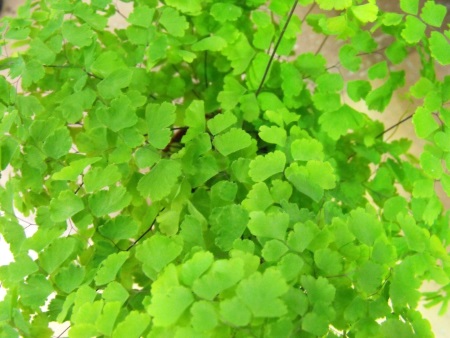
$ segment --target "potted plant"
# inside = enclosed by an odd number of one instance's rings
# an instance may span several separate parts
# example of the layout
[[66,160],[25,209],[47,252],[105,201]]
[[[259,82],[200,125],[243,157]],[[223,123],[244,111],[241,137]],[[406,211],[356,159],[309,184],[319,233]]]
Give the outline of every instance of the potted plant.
[[[69,337],[433,337],[432,329],[416,308],[422,297],[445,310],[450,297],[448,241],[449,214],[436,194],[435,187],[450,195],[450,77],[437,74],[434,66],[450,64],[450,30],[440,29],[447,9],[433,1],[401,0],[399,12],[383,11],[374,1],[350,0],[222,0],[149,0],[121,1],[132,6],[126,15],[111,0],[26,2],[15,18],[2,18],[3,43],[13,49],[2,57],[1,68],[8,74],[0,77],[1,169],[11,172],[0,191],[1,211],[0,232],[9,245],[15,261],[0,268],[0,281],[8,293],[0,303],[0,337],[52,337],[51,322],[63,323]],[[417,136],[427,142],[418,159],[408,153],[411,139],[387,140],[387,127],[354,107],[356,102],[365,103],[369,109],[383,112],[398,89],[406,89],[407,97],[420,105],[404,122],[413,123]],[[293,50],[305,27],[312,27],[318,39],[340,40],[339,71],[321,54]],[[418,81],[406,88],[403,66],[412,50],[419,52]],[[364,70],[361,59],[378,52],[384,59]],[[442,287],[424,295],[420,289],[422,281],[434,280]],[[116,30],[107,25],[114,15],[122,15],[126,25]],[[21,217],[31,216],[33,234],[26,237]],[[304,18],[294,15],[296,8],[316,6],[321,12],[307,11]],[[374,33],[389,37],[383,46],[373,38]],[[351,79],[350,74],[361,71],[365,75]]]

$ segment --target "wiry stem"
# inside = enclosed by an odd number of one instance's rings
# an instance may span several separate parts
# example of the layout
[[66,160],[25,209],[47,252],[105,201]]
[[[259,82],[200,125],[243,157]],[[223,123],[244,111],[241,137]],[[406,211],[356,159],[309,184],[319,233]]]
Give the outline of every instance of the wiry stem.
[[257,90],[255,94],[258,96],[264,84],[274,58],[277,50],[280,44],[288,26],[296,8],[298,1],[299,0],[295,0],[293,5],[290,11],[287,19],[278,39],[275,46],[274,47],[270,56],[270,58],[265,70],[261,81]]

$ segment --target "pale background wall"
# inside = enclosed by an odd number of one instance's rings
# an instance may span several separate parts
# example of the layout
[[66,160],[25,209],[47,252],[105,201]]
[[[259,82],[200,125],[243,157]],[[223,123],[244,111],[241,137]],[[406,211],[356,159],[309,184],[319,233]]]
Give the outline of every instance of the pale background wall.
[[[370,115],[384,122],[386,126],[390,126],[396,123],[404,116],[405,112],[412,113],[414,108],[398,97],[394,97],[390,105],[384,114],[380,114],[372,112],[366,112]],[[450,337],[450,310],[444,317],[437,314],[439,308],[427,309],[422,308],[421,310],[426,318],[431,322],[437,338],[446,338]],[[304,29],[298,41],[297,50],[300,52],[310,51],[315,52],[322,43],[322,39],[318,39],[305,24]],[[338,58],[337,53],[339,44],[336,43],[329,39],[322,48],[322,52],[329,61],[330,66],[337,63]],[[418,56],[414,53],[410,55],[406,65],[406,69],[408,76],[407,81],[412,84],[417,78],[413,75],[417,73]],[[0,235],[0,265],[8,264],[13,258],[9,251],[8,245],[3,240]],[[407,137],[411,138],[414,134],[414,130],[410,120],[399,127],[394,136],[395,138]],[[3,15],[14,15],[17,8],[24,0],[4,0]],[[379,2],[383,6],[390,9],[398,6],[399,1],[384,0]],[[423,141],[415,139],[414,144],[412,149],[413,153],[418,154],[423,146]],[[113,27],[120,27],[124,22],[123,18],[117,16],[110,22]],[[366,60],[368,68],[373,63],[378,61],[376,55],[370,59]],[[55,332],[59,333],[63,331],[67,326],[54,326]],[[426,284],[423,289],[429,290],[433,290],[436,286],[432,284]],[[121,7],[125,13],[129,8],[129,4],[120,3]],[[450,74],[450,68],[440,68],[440,73]],[[297,14],[302,18],[305,13],[305,9],[300,9]],[[6,176],[3,172],[0,184],[4,183]],[[450,200],[444,200],[447,208],[450,208]],[[0,299],[2,299],[5,291],[0,288]],[[450,0],[442,0],[441,2],[450,6]],[[363,72],[351,76],[364,76]],[[363,109],[367,111],[364,107],[359,106],[359,109]],[[446,17],[449,22],[450,13]],[[447,198],[442,195],[443,199]]]

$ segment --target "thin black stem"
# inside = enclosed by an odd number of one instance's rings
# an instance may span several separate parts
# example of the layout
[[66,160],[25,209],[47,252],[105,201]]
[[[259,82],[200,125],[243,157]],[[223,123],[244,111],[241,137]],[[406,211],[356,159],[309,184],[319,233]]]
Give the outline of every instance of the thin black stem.
[[153,227],[153,224],[140,236],[139,237],[134,243],[129,246],[126,250],[127,251],[131,250],[138,242],[150,232]]
[[391,130],[394,129],[403,123],[407,121],[412,118],[414,114],[412,114],[403,119],[398,122],[382,132],[375,137],[378,138],[382,136]]
[[61,338],[65,332],[67,332],[70,328],[72,326],[69,325],[66,329],[59,334],[56,338]]
[[263,75],[262,79],[256,92],[255,95],[258,96],[264,84],[272,63],[274,59],[276,52],[280,44],[288,26],[296,8],[298,1],[299,0],[295,0],[293,5],[290,11],[287,19],[278,39],[275,46],[274,47],[270,56],[270,58]]
[[76,195],[83,186],[84,184],[84,182],[82,182],[77,188],[74,193]]
[[318,55],[324,46],[329,37],[328,34],[322,41],[319,47],[315,53],[316,57]]

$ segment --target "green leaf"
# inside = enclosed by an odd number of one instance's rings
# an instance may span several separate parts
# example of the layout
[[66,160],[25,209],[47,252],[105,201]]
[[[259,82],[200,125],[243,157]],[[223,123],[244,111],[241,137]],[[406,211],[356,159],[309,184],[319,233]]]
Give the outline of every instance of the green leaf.
[[241,7],[239,7],[229,3],[217,2],[219,3],[215,3],[211,6],[210,13],[214,18],[217,21],[222,23],[228,21],[234,21],[241,17],[242,11]]
[[140,193],[143,197],[149,197],[154,202],[164,199],[169,195],[182,173],[180,163],[177,161],[163,159],[158,162],[154,168],[152,168],[150,172],[140,179],[137,188]]
[[192,286],[195,281],[200,277],[210,268],[214,261],[213,255],[210,252],[200,251],[194,254],[191,259],[190,259],[183,264],[180,271],[180,280],[187,286]]
[[399,216],[398,219],[399,224],[400,224],[407,242],[409,249],[418,252],[424,252],[429,246],[429,238],[430,236],[427,230],[420,227],[416,223],[413,217],[409,215]]
[[356,278],[357,286],[365,293],[369,295],[374,293],[383,286],[383,282],[388,274],[388,270],[382,266],[373,262],[367,261],[359,268],[356,274]]
[[213,51],[215,52],[223,50],[227,45],[227,44],[226,40],[225,40],[219,36],[210,36],[199,41],[192,45],[192,50],[195,51]]
[[260,182],[264,181],[275,174],[283,172],[286,162],[286,158],[283,152],[277,150],[264,156],[259,154],[255,159],[250,162],[249,169],[249,176],[256,182]]
[[256,272],[240,282],[236,290],[236,294],[243,303],[247,305],[254,317],[271,318],[281,317],[287,313],[287,308],[283,301],[279,298],[288,291],[288,286],[281,274],[278,270],[272,268],[264,271],[264,273]]
[[225,299],[220,302],[220,315],[223,321],[228,322],[233,325],[238,326],[245,326],[249,324],[251,319],[251,313],[242,301],[238,297],[234,297],[230,299]]
[[59,238],[52,242],[44,251],[39,254],[39,263],[42,268],[49,274],[51,274],[71,256],[75,248],[76,244],[76,239],[68,237],[70,238]]
[[136,250],[136,258],[144,264],[144,271],[150,278],[154,277],[154,272],[160,272],[162,269],[179,256],[183,248],[182,243],[178,237],[167,237],[157,234],[156,234],[151,237],[140,244]]
[[221,105],[222,109],[225,111],[233,109],[238,103],[242,95],[245,93],[246,89],[235,78],[231,76],[227,76],[224,80],[224,85],[223,90],[218,95],[217,100]]
[[267,143],[276,144],[280,146],[284,146],[286,142],[287,136],[286,130],[284,128],[275,126],[271,126],[269,127],[264,125],[259,128],[259,132],[258,134],[261,139]]
[[305,275],[301,277],[301,284],[306,291],[306,293],[311,304],[324,304],[328,305],[334,300],[336,291],[335,287],[326,279],[322,277],[316,279],[310,275]]
[[237,75],[242,74],[248,67],[250,63],[256,54],[254,50],[243,33],[240,33],[239,36],[232,45],[228,45],[221,53],[231,62],[231,66],[233,69],[232,75]]
[[237,121],[237,119],[235,115],[230,111],[226,111],[226,112],[215,115],[213,118],[208,120],[207,124],[208,128],[213,135],[216,135],[220,133],[230,127],[234,125]]
[[194,0],[187,2],[183,0],[166,0],[166,4],[173,7],[177,9],[183,13],[194,15],[200,14],[200,13],[202,9],[201,0]]
[[253,186],[247,195],[246,199],[242,201],[242,206],[250,212],[253,211],[265,211],[268,207],[274,203],[272,196],[267,186],[264,182],[259,182]]
[[418,14],[419,4],[419,0],[400,0],[400,6],[401,10],[409,14],[416,15]]
[[349,228],[360,242],[367,245],[372,246],[375,242],[379,238],[384,235],[383,227],[380,221],[373,215],[368,213],[364,210],[360,208],[352,211],[348,222]]
[[298,190],[311,198],[317,202],[323,197],[324,190],[333,189],[336,185],[336,178],[332,166],[327,162],[323,162],[315,160],[311,160],[307,162],[306,166],[300,166],[296,163],[291,164],[291,166],[285,170],[286,177],[294,186]]
[[412,332],[411,326],[404,322],[400,320],[396,319],[387,319],[386,321],[381,324],[381,332],[382,336],[387,338],[406,337],[414,337],[416,334]]
[[431,53],[432,57],[436,59],[440,64],[445,66],[450,64],[450,55],[449,42],[445,36],[439,32],[433,31],[429,39]]
[[237,284],[244,276],[244,264],[243,260],[236,258],[227,260],[216,260],[213,264],[209,271],[194,282],[192,289],[195,294],[200,297],[207,300],[212,300],[221,292]]
[[215,328],[218,324],[218,314],[213,304],[209,302],[201,300],[194,303],[190,309],[190,312],[192,316],[191,320],[191,324],[194,329],[199,332],[209,331]]
[[81,47],[85,47],[91,45],[93,41],[94,33],[87,24],[83,24],[78,26],[74,21],[64,21],[62,28],[62,33],[64,38],[70,43],[76,46]]
[[185,33],[186,29],[188,29],[189,25],[187,21],[185,16],[179,14],[179,12],[173,8],[167,7],[162,8],[162,13],[159,19],[159,21],[164,27],[170,35],[177,37],[183,37]]
[[98,230],[102,235],[112,240],[117,240],[133,238],[137,234],[139,226],[132,217],[125,215],[120,215],[100,226]]
[[110,255],[101,263],[100,267],[97,271],[95,278],[95,282],[97,286],[103,285],[109,283],[115,279],[117,274],[125,262],[128,258],[130,253],[127,251],[121,251],[123,252],[115,253]]
[[100,167],[95,167],[89,170],[83,178],[84,186],[87,192],[93,192],[98,190],[104,187],[113,185],[114,184],[121,179],[122,176],[117,166],[118,165],[111,164],[104,168]]
[[151,145],[158,149],[163,149],[169,144],[172,134],[172,133],[168,127],[172,125],[175,121],[175,112],[176,108],[174,105],[167,102],[163,102],[162,104],[148,104],[146,110],[146,114],[145,114],[148,127],[148,140]]
[[154,8],[150,8],[147,6],[136,6],[135,8],[134,6],[134,11],[130,14],[127,20],[127,21],[133,25],[145,28],[149,28],[152,24],[153,19],[155,11],[155,9]]
[[428,78],[422,77],[410,88],[410,90],[411,94],[416,98],[422,98],[426,96],[430,91],[434,90],[435,87],[432,81],[431,82]]
[[386,61],[382,61],[375,64],[368,69],[368,76],[370,80],[381,79],[385,78],[388,74],[388,66]]
[[250,135],[241,129],[236,128],[232,128],[227,132],[222,134],[215,137],[213,143],[219,153],[220,153],[224,156],[227,156],[233,153],[248,147],[251,145],[251,139]]
[[80,211],[84,209],[84,204],[82,200],[71,191],[65,190],[60,193],[57,198],[51,200],[50,205],[50,215],[51,219],[55,222],[64,222]]
[[67,154],[72,146],[72,139],[70,133],[68,129],[62,127],[57,129],[50,134],[44,141],[43,149],[48,156],[55,159],[58,159]]
[[324,157],[323,148],[322,143],[321,143],[315,139],[299,139],[301,140],[296,140],[291,143],[291,153],[294,160],[301,161],[305,161],[314,160],[323,161]]
[[71,263],[68,267],[61,268],[55,277],[55,284],[64,292],[68,294],[80,286],[84,279],[85,275],[85,268],[83,267],[77,266]]
[[[102,116],[106,122],[113,121],[115,128],[120,127],[120,119],[126,119],[126,114],[130,114],[130,119],[135,115],[129,113],[132,108],[131,103],[127,96],[121,95],[121,89],[127,88],[130,84],[132,79],[133,71],[127,67],[122,69],[117,69],[109,74],[101,81],[97,85],[98,92],[103,98],[108,99],[117,98],[119,95],[121,100],[117,99],[112,101],[112,105],[117,106],[100,112],[104,112]],[[123,113],[120,109],[125,109],[126,113]],[[117,130],[111,129],[116,131],[127,127],[125,126]],[[134,125],[135,122],[129,126]]]
[[[98,112],[99,120],[106,126],[113,131],[117,132],[123,129],[134,126],[137,122],[138,118],[135,113],[135,111],[132,107],[130,99],[124,95],[120,95],[119,97],[111,101],[110,107],[107,109],[100,109]],[[112,84],[109,84],[110,89]],[[113,96],[119,96],[114,94]],[[117,72],[121,72],[120,70]]]
[[408,55],[408,51],[406,47],[406,43],[402,40],[398,40],[391,43],[385,51],[385,53],[388,59],[394,64],[399,64],[404,60],[405,60]]
[[304,76],[308,76],[314,78],[315,78],[325,72],[326,63],[326,59],[320,54],[315,55],[314,53],[304,53],[299,55],[295,61],[296,66]]
[[339,59],[342,65],[342,66],[351,71],[355,72],[359,70],[362,62],[361,58],[358,55],[358,50],[352,46],[350,45],[345,45],[340,48],[339,53]]
[[148,315],[134,310],[127,315],[124,320],[119,323],[112,334],[112,338],[133,337],[137,338],[142,337],[142,333],[147,329],[147,327],[150,323],[150,319]]
[[86,167],[100,160],[100,157],[94,157],[92,158],[85,158],[78,160],[72,161],[69,166],[63,168],[52,175],[52,180],[61,180],[76,181],[78,177],[83,171]]
[[372,87],[369,81],[363,80],[355,80],[347,82],[347,92],[349,97],[355,102],[357,102],[365,98],[370,91],[371,91]]
[[338,110],[341,106],[341,97],[339,94],[335,93],[327,93],[315,92],[312,97],[312,100],[314,104],[315,108],[323,112],[332,112]]
[[151,146],[143,146],[145,147],[140,147],[135,153],[134,155],[137,166],[141,169],[151,167],[161,159],[161,155],[158,150],[157,150]]
[[151,302],[147,309],[148,312],[153,318],[152,322],[155,327],[168,327],[176,323],[183,313],[194,301],[194,297],[189,289],[182,286],[175,286],[167,293],[157,292],[152,294]]
[[248,228],[253,235],[258,237],[267,238],[271,238],[278,239],[283,241],[286,236],[286,231],[288,227],[289,223],[289,215],[285,213],[279,211],[275,212],[266,213],[262,211],[255,211],[250,213],[250,220],[248,224]]
[[251,122],[258,118],[260,111],[257,98],[256,97],[255,93],[252,93],[244,95],[241,96],[239,101],[241,110],[243,111],[243,117],[245,121]]
[[291,97],[299,95],[305,86],[301,75],[299,70],[291,63],[281,63],[281,77],[283,81],[281,87],[283,91],[285,96]]
[[111,74],[119,69],[123,69],[127,68],[125,63],[121,56],[112,50],[108,50],[100,54],[94,61],[91,66],[91,71],[96,75],[105,78]]
[[421,154],[420,158],[420,162],[421,166],[426,174],[430,177],[435,179],[439,179],[442,177],[443,171],[441,160],[429,152],[425,151]]
[[107,302],[104,306],[100,315],[97,319],[95,324],[98,331],[108,336],[111,336],[113,330],[115,325],[116,320],[119,314],[121,307],[121,302]]
[[103,290],[102,297],[106,302],[118,302],[121,304],[125,303],[125,302],[129,297],[129,295],[127,291],[121,283],[115,281],[111,281],[113,282],[108,283],[107,287]]
[[277,262],[289,249],[284,243],[278,240],[270,240],[265,243],[265,244],[261,253],[263,258],[268,262]]
[[353,2],[352,0],[317,0],[317,3],[321,9],[326,10],[333,10],[331,9],[339,10],[343,10],[352,6]]
[[439,129],[439,125],[434,118],[431,112],[424,108],[420,107],[419,106],[413,116],[413,122],[415,130],[417,136],[424,139],[431,135],[435,130]]
[[324,93],[328,93],[337,92],[343,89],[344,85],[344,81],[341,75],[340,74],[332,73],[325,73],[317,77],[316,82],[317,86],[317,90]]
[[303,330],[312,334],[318,337],[324,336],[328,332],[329,324],[329,320],[322,314],[318,314],[315,312],[309,312],[303,317],[302,324],[302,328]]
[[226,206],[213,209],[209,219],[211,226],[211,230],[215,235],[215,244],[224,251],[229,251],[232,247],[235,240],[241,237],[245,230],[249,219],[247,211],[239,205],[233,204]]
[[44,305],[47,298],[54,290],[50,281],[46,279],[45,275],[39,274],[30,276],[25,283],[21,283],[19,286],[20,302],[27,307],[29,307],[35,311],[40,311],[39,307]]
[[429,25],[436,27],[441,27],[442,24],[445,17],[447,13],[447,9],[444,5],[438,4],[432,1],[427,1],[422,8],[420,16],[424,22],[428,24]]
[[343,267],[342,264],[342,258],[339,253],[328,248],[320,249],[314,252],[314,261],[319,269],[323,271],[326,276],[335,275],[341,272]]
[[360,5],[356,6],[352,6],[351,9],[356,18],[363,23],[373,22],[377,19],[378,15],[378,6],[375,4],[370,3],[368,4]]
[[401,35],[405,40],[407,42],[410,44],[414,44],[418,42],[425,36],[425,32],[426,26],[423,22],[414,16],[410,15],[409,14],[406,18],[405,23],[405,28],[402,30]]
[[124,187],[120,186],[113,186],[108,190],[101,190],[88,197],[89,205],[93,215],[97,217],[101,217],[123,209],[129,205],[131,201],[131,196]]

